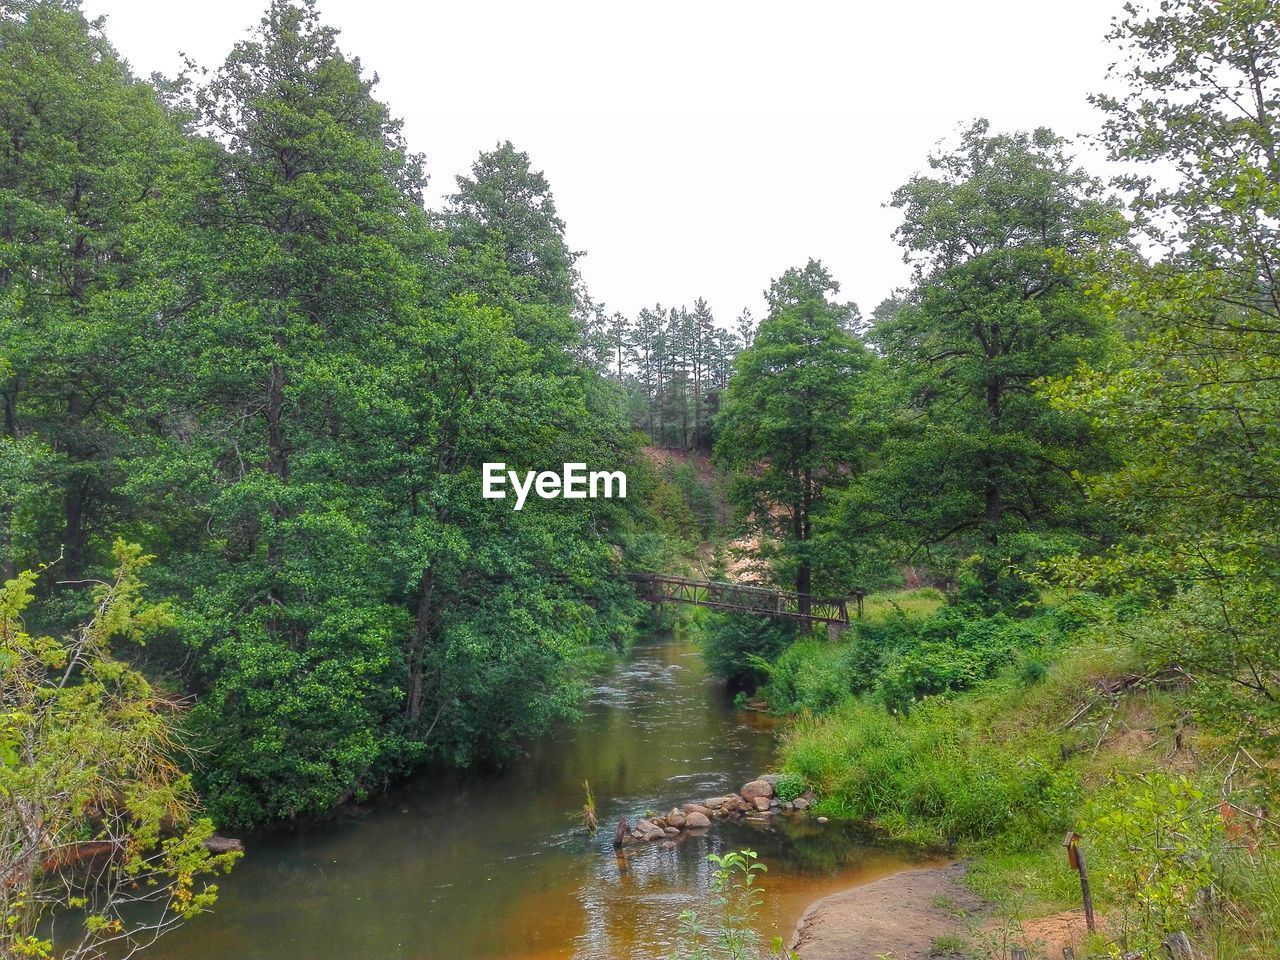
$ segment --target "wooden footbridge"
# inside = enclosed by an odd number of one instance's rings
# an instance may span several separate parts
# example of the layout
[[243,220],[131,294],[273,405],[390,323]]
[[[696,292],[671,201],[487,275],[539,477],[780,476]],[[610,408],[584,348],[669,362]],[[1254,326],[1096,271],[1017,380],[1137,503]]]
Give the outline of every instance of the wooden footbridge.
[[630,574],[629,579],[634,583],[639,599],[653,603],[682,603],[727,611],[792,619],[810,623],[846,624],[850,622],[849,606],[854,603],[857,617],[862,616],[864,591],[858,590],[850,598],[831,598],[739,584],[714,582],[660,574]]

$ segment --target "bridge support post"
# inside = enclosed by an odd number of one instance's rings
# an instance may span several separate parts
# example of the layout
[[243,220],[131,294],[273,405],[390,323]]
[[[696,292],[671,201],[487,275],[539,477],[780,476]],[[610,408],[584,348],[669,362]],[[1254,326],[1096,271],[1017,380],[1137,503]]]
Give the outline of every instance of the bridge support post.
[[848,623],[828,622],[827,629],[828,640],[834,642],[840,640],[843,634],[849,625]]

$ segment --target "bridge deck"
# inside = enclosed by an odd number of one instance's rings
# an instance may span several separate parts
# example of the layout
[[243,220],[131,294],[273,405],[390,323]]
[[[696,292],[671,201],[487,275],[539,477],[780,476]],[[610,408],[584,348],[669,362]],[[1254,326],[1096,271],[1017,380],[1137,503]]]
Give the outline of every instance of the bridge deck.
[[[792,619],[813,623],[846,624],[850,622],[848,598],[825,597],[744,585],[714,582],[660,574],[630,574],[629,579],[635,584],[639,598],[652,603],[676,602],[729,611]],[[858,615],[862,612],[862,592],[858,591],[852,599],[856,602]]]

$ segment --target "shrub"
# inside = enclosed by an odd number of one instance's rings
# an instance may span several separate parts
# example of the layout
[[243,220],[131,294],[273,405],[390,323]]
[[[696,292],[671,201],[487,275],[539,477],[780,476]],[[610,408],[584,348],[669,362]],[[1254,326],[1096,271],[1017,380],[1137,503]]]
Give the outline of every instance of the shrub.
[[852,694],[854,674],[851,663],[851,647],[808,638],[788,647],[767,669],[768,681],[763,691],[773,710],[798,712],[804,710],[822,713],[831,710]]
[[1114,932],[1128,949],[1152,955],[1160,951],[1166,935],[1200,926],[1206,919],[1201,908],[1215,901],[1219,886],[1219,866],[1228,849],[1217,805],[1207,801],[1205,792],[1185,778],[1154,774],[1133,779],[1117,778],[1112,787],[1089,803],[1087,830],[1100,856],[1094,857],[1094,873],[1112,907],[1109,913]]
[[713,867],[706,911],[686,910],[679,915],[679,942],[671,960],[784,960],[781,938],[775,938],[768,951],[761,946],[757,927],[764,894],[755,881],[767,870],[752,850],[740,850],[706,857]]
[[917,702],[929,696],[968,688],[988,675],[988,664],[982,656],[949,644],[929,643],[903,655],[885,668],[878,685],[878,695],[887,709],[894,713],[905,713]]
[[987,613],[999,610],[1024,610],[1030,613],[1040,597],[1037,590],[1009,560],[975,554],[963,562],[957,572],[956,602],[963,606],[971,606]]
[[775,793],[780,802],[786,802],[793,801],[808,789],[808,784],[804,777],[795,773],[783,773],[774,784]]
[[702,643],[704,658],[712,672],[735,685],[742,686],[757,683],[766,676],[768,662],[776,659],[796,637],[796,627],[790,622],[767,617],[717,612],[707,616],[701,625]]

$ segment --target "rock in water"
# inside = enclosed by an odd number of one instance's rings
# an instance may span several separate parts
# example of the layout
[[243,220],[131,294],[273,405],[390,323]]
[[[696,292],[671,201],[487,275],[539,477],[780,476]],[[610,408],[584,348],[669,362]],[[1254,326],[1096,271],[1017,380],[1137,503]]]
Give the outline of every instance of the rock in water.
[[697,812],[691,812],[686,816],[685,825],[687,829],[700,829],[710,827],[710,820],[705,814]]
[[630,827],[624,814],[620,819],[615,830],[614,841],[614,848],[619,849],[623,846],[630,832]]
[[756,810],[761,812],[770,810],[772,803],[771,798],[760,796],[754,798],[753,803]]
[[772,798],[774,794],[774,788],[772,784],[765,780],[758,779],[745,784],[740,792],[742,797],[749,802],[753,801],[757,798]]
[[659,826],[650,820],[643,818],[637,821],[634,833],[638,835],[640,839],[651,842],[657,840],[665,839],[665,831],[663,827]]

